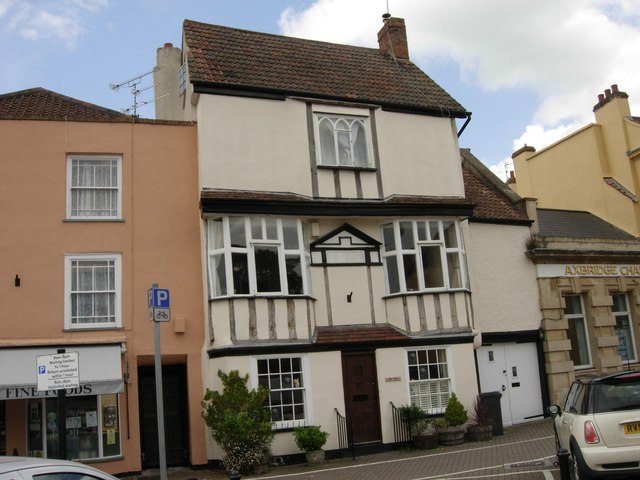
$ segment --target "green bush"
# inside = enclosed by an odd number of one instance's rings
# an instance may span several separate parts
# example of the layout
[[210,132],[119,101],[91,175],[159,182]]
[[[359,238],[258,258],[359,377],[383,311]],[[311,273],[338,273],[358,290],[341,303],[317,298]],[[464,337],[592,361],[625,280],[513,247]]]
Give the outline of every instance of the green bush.
[[403,418],[408,423],[412,436],[419,435],[428,429],[433,424],[427,412],[414,403],[409,405],[403,405],[398,408]]
[[460,426],[466,423],[468,419],[468,415],[467,411],[458,399],[455,393],[451,393],[451,395],[448,401],[446,409],[444,414],[444,418],[449,426],[455,427],[456,426]]
[[207,389],[202,405],[203,409],[202,415],[206,424],[210,427],[213,437],[223,450],[223,464],[228,471],[236,470],[242,473],[250,473],[254,468],[262,463],[265,456],[269,454],[270,446],[274,435],[270,412],[265,403],[269,394],[269,390],[262,386],[252,390],[247,389],[248,374],[242,377],[236,369],[226,374],[219,369],[218,375],[223,385],[222,393]]
[[310,426],[306,427],[297,427],[294,431],[295,442],[299,449],[307,452],[320,450],[326,442],[329,435],[327,432],[322,431],[319,426]]

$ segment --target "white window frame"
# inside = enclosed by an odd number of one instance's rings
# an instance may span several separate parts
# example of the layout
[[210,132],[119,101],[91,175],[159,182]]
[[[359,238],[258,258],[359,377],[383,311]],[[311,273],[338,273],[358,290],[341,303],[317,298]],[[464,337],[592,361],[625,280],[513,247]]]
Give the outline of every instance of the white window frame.
[[[385,288],[388,295],[422,292],[455,291],[468,289],[468,277],[466,265],[466,256],[460,223],[453,219],[403,219],[381,224],[382,254],[385,276]],[[422,272],[423,258],[423,247],[439,247],[442,279],[443,286],[427,287],[424,275],[417,272]],[[404,256],[414,256],[416,264],[417,287],[410,289],[407,285],[404,260]],[[452,287],[449,272],[449,255],[456,255],[458,264],[460,280],[460,286]],[[410,224],[412,229],[413,243],[412,247],[403,247],[400,229],[401,225]],[[444,223],[451,223],[455,229],[456,245],[452,247],[446,245]],[[390,281],[391,269],[390,258],[395,259],[395,274],[397,275],[398,291],[392,291]],[[394,250],[387,250],[384,231],[388,227],[393,228]],[[426,235],[425,239],[420,239],[418,232],[419,225],[424,227],[424,231]],[[437,224],[437,235],[432,234],[431,228],[432,224]]]
[[[373,152],[373,139],[369,111],[362,109],[324,105],[320,106],[317,105],[313,107],[313,115],[315,146],[316,160],[317,165],[321,167],[325,167],[355,169],[370,169],[374,168]],[[332,123],[341,119],[351,124],[355,121],[361,122],[364,129],[365,141],[366,165],[355,164],[353,155],[350,156],[351,161],[347,163],[340,163],[337,140],[335,136],[338,130],[334,128],[334,143],[335,163],[325,163],[325,159],[323,158],[320,131],[320,124],[323,118],[331,119]],[[350,151],[353,152],[353,139],[350,140],[351,147]]]
[[[452,394],[455,390],[452,353],[450,346],[440,346],[426,347],[421,347],[405,348],[404,359],[407,370],[407,397],[409,400],[409,404],[416,404],[430,415],[440,414],[445,411],[448,401]],[[413,364],[410,364],[409,357],[410,353],[423,351],[427,352],[427,359],[430,351],[436,351],[436,356],[440,350],[444,351],[446,359],[447,376],[436,379],[425,379],[411,380],[411,368]],[[448,390],[445,401],[440,402],[441,406],[437,408],[423,408],[422,402],[416,402],[414,398],[422,396],[422,394],[412,393],[412,385],[428,385],[432,383],[437,384],[442,382],[448,382]],[[427,368],[432,364],[426,363]],[[427,392],[423,395],[429,395]],[[417,360],[416,367],[419,363]]]
[[[635,337],[633,325],[633,320],[629,306],[628,295],[624,292],[612,293],[612,298],[617,297],[622,298],[624,302],[624,309],[619,310],[615,310],[615,301],[612,305],[612,313],[616,321],[616,333],[620,340],[620,336],[618,332],[619,328],[619,322],[625,320],[628,324],[629,340],[633,349],[633,356],[625,359],[621,357],[624,362],[637,362],[637,350],[635,342]],[[629,351],[627,346],[627,352]]]
[[[565,299],[565,305],[566,305],[566,297],[578,297],[580,301],[580,306],[581,312],[570,314],[566,312],[566,307],[565,307],[564,316],[568,322],[582,322],[584,329],[584,339],[582,339],[586,344],[588,359],[588,364],[574,365],[575,370],[587,369],[592,367],[593,360],[590,345],[589,330],[584,303],[583,295],[579,294],[562,295]],[[574,344],[570,344],[572,349],[574,348]],[[569,326],[567,332],[568,337],[569,330]],[[569,337],[570,343],[572,343]]]
[[[67,197],[66,206],[66,215],[67,219],[80,220],[113,220],[122,218],[122,156],[118,155],[69,155],[67,158],[67,184],[66,193]],[[101,215],[89,214],[87,215],[74,213],[73,204],[73,191],[83,187],[74,187],[73,182],[74,162],[91,161],[97,160],[116,161],[117,174],[116,177],[117,185],[109,187],[85,187],[82,189],[91,190],[107,189],[116,191],[116,211],[115,215]]]
[[[309,249],[305,232],[305,225],[298,219],[287,219],[267,217],[256,217],[226,216],[208,220],[207,224],[208,238],[208,259],[209,291],[210,298],[218,298],[232,296],[297,296],[308,295],[310,290],[309,279]],[[280,289],[276,291],[259,291],[255,257],[256,249],[262,246],[276,247],[278,258],[278,270],[280,281]],[[235,293],[236,288],[234,284],[232,257],[234,253],[247,256],[248,292]],[[289,289],[286,260],[288,255],[300,258],[300,266],[302,281],[302,293],[289,293]],[[230,219],[242,219],[244,226],[244,246],[231,246],[231,236]],[[284,221],[295,221],[297,238],[297,248],[285,248]],[[221,286],[213,267],[214,258],[224,258],[225,290]],[[222,231],[221,245],[214,245],[213,223],[222,220]],[[276,238],[269,238],[267,231],[267,221],[275,222],[276,228]],[[252,221],[254,227],[256,222],[261,222],[261,238],[253,238]]]
[[259,384],[258,361],[263,360],[267,361],[277,359],[277,360],[299,358],[301,361],[301,371],[303,378],[303,385],[300,389],[303,393],[303,397],[305,412],[305,418],[298,420],[282,420],[273,422],[273,429],[278,430],[313,425],[314,423],[313,416],[313,412],[310,369],[308,362],[308,356],[305,354],[274,354],[270,355],[263,355],[251,357],[250,376],[252,388],[257,388]]
[[[114,254],[65,254],[64,281],[64,327],[68,330],[109,329],[122,328],[121,301],[121,285],[122,277],[121,254],[112,253]],[[72,295],[72,264],[76,261],[84,262],[97,261],[113,261],[114,265],[115,283],[114,322],[84,323],[74,323],[72,320],[72,303],[71,299]]]

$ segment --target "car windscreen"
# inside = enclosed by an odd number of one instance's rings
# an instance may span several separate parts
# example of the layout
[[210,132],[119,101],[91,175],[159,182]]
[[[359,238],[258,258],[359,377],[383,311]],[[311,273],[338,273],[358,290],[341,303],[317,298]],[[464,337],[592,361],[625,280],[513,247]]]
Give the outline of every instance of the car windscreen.
[[593,384],[593,413],[600,413],[625,410],[640,409],[640,377],[634,377],[622,380],[620,379],[614,379],[608,382]]

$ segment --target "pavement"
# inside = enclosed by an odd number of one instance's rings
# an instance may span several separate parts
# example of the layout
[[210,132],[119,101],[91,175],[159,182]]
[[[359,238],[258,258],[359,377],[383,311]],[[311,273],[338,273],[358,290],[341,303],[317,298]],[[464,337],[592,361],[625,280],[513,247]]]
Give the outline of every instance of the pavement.
[[[356,449],[356,456],[325,461],[321,466],[301,464],[286,466],[271,466],[268,472],[261,475],[243,476],[242,479],[333,480],[363,480],[368,479],[402,480],[487,479],[530,480],[560,480],[559,469],[553,464],[556,460],[552,419],[544,419],[504,428],[504,435],[494,436],[491,441],[477,442],[467,442],[458,446],[439,447],[431,450],[416,450],[405,448],[367,455],[359,455]],[[168,468],[168,480],[220,480],[229,478],[227,473],[218,469],[193,469],[181,468]],[[158,470],[147,470],[137,477],[128,477],[128,480],[155,480],[159,478]]]

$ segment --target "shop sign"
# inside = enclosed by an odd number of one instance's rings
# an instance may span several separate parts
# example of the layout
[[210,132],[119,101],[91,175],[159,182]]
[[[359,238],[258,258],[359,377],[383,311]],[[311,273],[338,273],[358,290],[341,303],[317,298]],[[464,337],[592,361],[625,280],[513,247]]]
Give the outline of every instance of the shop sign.
[[39,391],[57,390],[61,390],[69,388],[75,388],[79,386],[79,369],[78,352],[70,352],[50,355],[43,355],[37,356],[37,386]]
[[[24,399],[37,398],[56,398],[57,394],[55,390],[40,391],[36,385],[16,385],[14,386],[9,385],[5,386],[0,386],[0,400]],[[74,388],[69,388],[65,389],[67,396],[101,395],[106,394],[122,393],[124,389],[122,381],[111,382],[84,383]]]
[[537,271],[538,277],[544,278],[557,277],[625,277],[640,276],[640,265],[625,265],[603,264],[537,264]]

